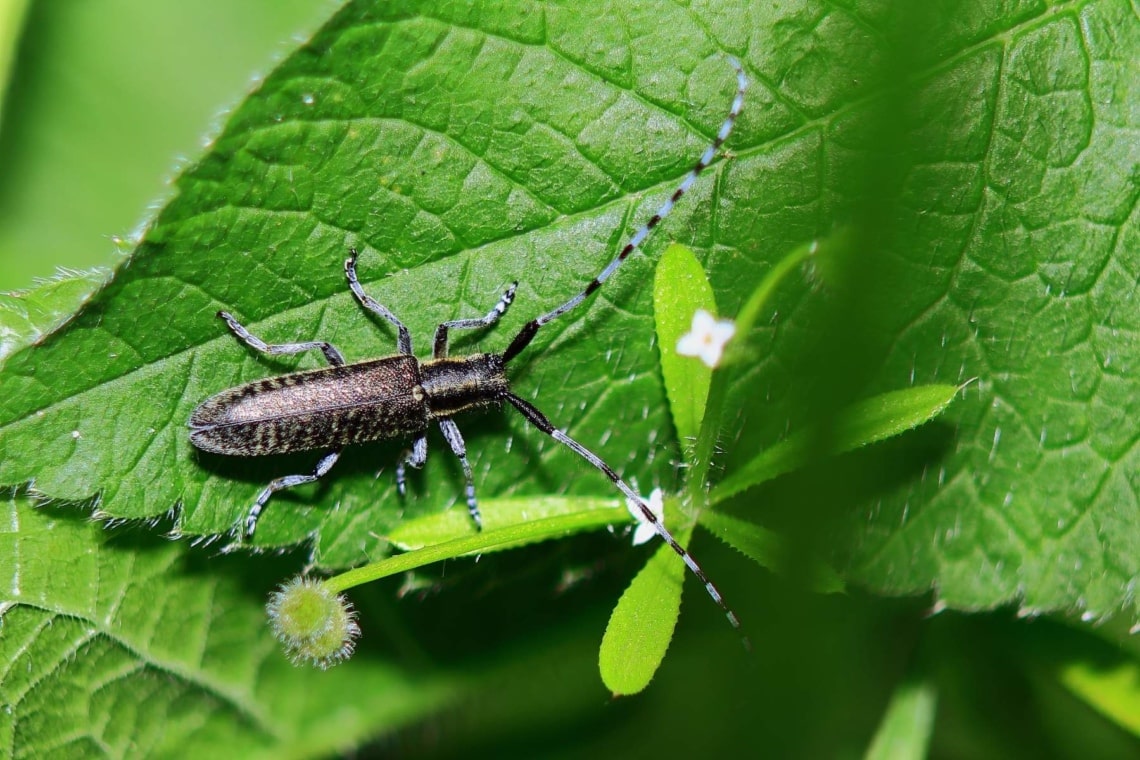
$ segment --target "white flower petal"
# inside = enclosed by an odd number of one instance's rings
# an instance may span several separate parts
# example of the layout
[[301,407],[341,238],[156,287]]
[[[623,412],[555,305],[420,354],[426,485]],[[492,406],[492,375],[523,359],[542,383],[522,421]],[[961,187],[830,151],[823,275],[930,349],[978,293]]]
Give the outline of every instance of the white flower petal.
[[677,343],[676,350],[679,355],[695,357],[700,355],[703,345],[701,337],[693,332],[689,332],[681,336]]
[[[637,546],[647,542],[657,534],[655,527],[646,519],[638,505],[631,499],[627,499],[627,507],[632,515],[639,523],[633,534],[633,545]],[[664,508],[663,493],[660,488],[655,488],[651,493],[648,498],[644,500],[649,509],[660,521],[664,520]]]
[[725,346],[735,333],[735,324],[730,320],[715,320],[712,314],[703,309],[698,309],[694,315],[690,332],[683,335],[678,341],[676,349],[679,355],[699,357],[708,367],[715,368],[722,358]]
[[704,309],[698,309],[694,315],[691,328],[694,333],[707,333],[712,330],[716,322],[714,315]]
[[735,323],[731,320],[719,320],[714,323],[711,332],[714,340],[722,344],[726,344],[735,334],[736,328]]
[[723,353],[723,346],[714,342],[709,342],[703,348],[698,358],[709,367],[716,367],[720,360]]
[[646,522],[642,522],[634,531],[632,541],[633,546],[638,546],[646,543],[657,535],[656,531],[653,526]]

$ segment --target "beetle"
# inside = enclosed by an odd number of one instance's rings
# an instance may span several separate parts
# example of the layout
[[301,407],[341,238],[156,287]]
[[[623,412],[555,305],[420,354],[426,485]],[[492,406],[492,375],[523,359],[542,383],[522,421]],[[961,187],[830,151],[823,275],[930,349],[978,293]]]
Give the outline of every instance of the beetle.
[[497,322],[513,302],[517,283],[511,285],[485,317],[444,322],[436,328],[432,359],[421,361],[414,355],[409,331],[396,315],[365,292],[356,275],[358,252],[352,248],[343,268],[350,288],[360,305],[393,325],[397,332],[397,354],[348,365],[339,350],[325,340],[271,345],[256,337],[226,311],[218,313],[238,339],[256,351],[275,356],[320,350],[330,366],[251,382],[216,394],[200,403],[189,419],[191,444],[204,451],[231,456],[257,456],[315,450],[326,451],[311,473],[275,478],[259,495],[241,527],[251,537],[268,499],[277,491],[317,480],[329,472],[345,446],[392,438],[413,438],[412,448],[398,462],[396,474],[398,492],[405,492],[405,466],[421,467],[427,459],[426,432],[434,422],[463,467],[467,508],[477,528],[482,525],[464,440],[452,417],[463,412],[506,403],[516,408],[528,422],[602,471],[627,499],[634,516],[651,524],[698,578],[735,628],[739,621],[693,557],[676,540],[635,491],[598,456],[554,426],[534,405],[512,393],[505,367],[528,346],[540,328],[578,306],[603,285],[687,193],[731,133],[742,108],[748,82],[741,63],[730,56],[729,61],[736,73],[737,89],[728,113],[711,144],[656,213],[631,237],[615,258],[577,294],[557,307],[525,323],[503,353],[479,353],[457,357],[448,356],[448,331],[486,328]]

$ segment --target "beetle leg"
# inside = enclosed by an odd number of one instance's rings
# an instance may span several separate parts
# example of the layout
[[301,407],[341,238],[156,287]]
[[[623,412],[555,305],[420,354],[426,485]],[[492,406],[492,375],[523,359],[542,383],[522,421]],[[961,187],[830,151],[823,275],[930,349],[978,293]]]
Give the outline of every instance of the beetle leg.
[[220,311],[217,315],[225,321],[235,336],[255,350],[271,355],[287,355],[300,353],[315,349],[320,349],[331,366],[341,366],[346,363],[342,355],[331,343],[323,341],[315,341],[285,344],[268,344],[251,333],[231,315],[224,311]]
[[448,338],[447,334],[449,329],[475,329],[493,325],[507,310],[513,301],[518,283],[516,281],[511,284],[503,294],[495,306],[482,318],[463,319],[444,322],[438,326],[435,334],[433,358],[445,358],[448,354]]
[[312,473],[308,475],[290,475],[273,480],[259,495],[254,505],[250,508],[245,521],[245,537],[252,537],[256,527],[260,514],[269,498],[277,491],[303,484],[316,481],[330,470],[337,460],[340,454],[340,450],[334,450],[325,455],[318,463]]
[[467,507],[477,530],[482,530],[482,519],[477,504],[472,471],[466,455],[465,443],[457,426],[451,418],[441,418],[439,422],[441,431],[453,452],[460,460],[464,473],[466,483],[465,488]]
[[350,256],[345,262],[345,274],[351,290],[363,307],[383,318],[396,327],[398,334],[397,349],[400,354],[409,355],[413,354],[411,338],[407,327],[387,308],[365,293],[357,277],[355,265],[359,254],[354,247],[350,252]]
[[398,494],[402,497],[406,492],[406,465],[417,469],[422,468],[426,461],[427,455],[427,443],[425,434],[414,440],[412,449],[403,453],[396,467],[396,482]]

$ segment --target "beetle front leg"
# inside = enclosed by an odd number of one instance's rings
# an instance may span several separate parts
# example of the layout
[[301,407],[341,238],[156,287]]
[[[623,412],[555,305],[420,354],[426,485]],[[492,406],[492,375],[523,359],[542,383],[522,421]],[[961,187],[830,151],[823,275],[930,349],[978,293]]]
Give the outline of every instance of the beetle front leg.
[[359,256],[357,249],[351,248],[350,256],[344,263],[346,278],[352,292],[362,306],[388,321],[397,329],[398,338],[397,343],[397,349],[400,354],[409,355],[413,354],[412,344],[410,334],[406,326],[387,308],[365,293],[356,273],[356,262]]
[[513,301],[518,284],[514,281],[507,289],[493,308],[482,318],[463,319],[444,322],[438,326],[435,334],[433,354],[434,358],[445,358],[448,353],[448,329],[477,329],[493,325],[504,315]]
[[482,517],[477,505],[472,471],[466,455],[465,444],[457,425],[449,418],[443,418],[439,420],[441,431],[455,455],[459,458],[464,472],[466,501],[469,512],[477,530],[482,530]]
[[330,470],[340,456],[340,450],[334,450],[325,455],[318,463],[313,472],[307,475],[290,475],[273,480],[259,495],[254,505],[250,508],[245,521],[245,535],[248,539],[253,536],[260,515],[270,497],[277,491],[316,481]]
[[331,366],[343,366],[345,361],[341,353],[330,343],[323,341],[313,341],[300,343],[282,344],[268,344],[251,333],[231,315],[224,311],[219,311],[217,316],[225,321],[235,336],[255,350],[271,355],[291,355],[315,349],[320,349]]

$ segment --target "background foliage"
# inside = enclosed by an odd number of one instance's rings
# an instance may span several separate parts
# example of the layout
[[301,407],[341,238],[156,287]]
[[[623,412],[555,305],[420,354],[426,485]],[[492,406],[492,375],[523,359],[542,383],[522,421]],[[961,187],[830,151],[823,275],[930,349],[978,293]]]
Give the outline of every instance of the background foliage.
[[[1095,749],[1104,755],[1135,753],[1134,645],[1120,634],[1134,623],[1140,523],[1134,478],[1137,240],[1140,21],[1127,0],[954,3],[798,2],[768,5],[714,0],[685,7],[656,2],[591,5],[349,4],[273,71],[185,173],[132,257],[61,333],[8,358],[0,378],[0,482],[33,485],[55,503],[33,510],[24,491],[12,492],[0,556],[3,745],[17,754],[165,751],[231,741],[253,750],[332,751],[419,721],[399,742],[444,754],[474,747],[660,752],[760,745],[776,754],[824,755],[873,745],[906,711],[924,711],[909,746],[962,757]],[[537,339],[516,379],[520,392],[643,486],[675,484],[673,438],[657,368],[647,276],[669,237],[684,241],[703,261],[722,313],[733,314],[769,266],[794,247],[844,225],[854,229],[853,253],[780,292],[771,321],[748,337],[757,360],[733,380],[719,472],[729,473],[760,451],[857,398],[914,384],[974,380],[943,423],[735,497],[728,511],[780,531],[808,554],[829,556],[857,591],[824,599],[765,575],[697,534],[696,549],[760,644],[750,672],[719,616],[689,604],[669,660],[646,696],[603,707],[592,659],[608,607],[643,556],[605,535],[445,567],[405,582],[362,591],[366,647],[348,667],[325,674],[290,669],[271,646],[257,611],[268,587],[305,561],[306,548],[280,558],[225,557],[153,539],[165,529],[206,536],[226,529],[268,478],[310,466],[308,460],[227,463],[192,454],[182,423],[202,397],[237,382],[316,362],[266,362],[238,346],[211,315],[224,306],[270,340],[331,339],[352,359],[389,352],[392,338],[361,314],[344,287],[340,264],[349,245],[361,246],[365,287],[407,321],[421,349],[436,322],[484,311],[507,281],[523,280],[513,313],[481,344],[494,346],[530,315],[576,291],[675,184],[723,118],[733,84],[722,53],[740,56],[754,82],[728,161],[719,162],[640,258],[582,313]],[[406,503],[395,498],[388,467],[400,446],[370,447],[345,458],[329,482],[273,502],[258,540],[284,547],[314,534],[311,560],[332,567],[385,553],[384,534],[408,516],[446,509],[460,492],[455,465],[432,440],[435,455]],[[483,495],[609,494],[607,484],[505,413],[464,423]],[[31,231],[0,250],[41,250],[68,228],[67,176],[53,196],[5,171],[2,211]],[[35,165],[53,110],[19,109],[23,52],[3,112],[4,163]],[[44,292],[3,302],[13,347],[39,335],[56,302]],[[111,517],[158,519],[110,534],[81,520],[92,505]],[[89,196],[124,174],[91,159]],[[145,89],[181,103],[192,91],[166,82]],[[1001,609],[989,616],[920,615],[932,605],[941,610]],[[127,224],[103,209],[94,224],[109,235]],[[214,56],[198,49],[185,69],[201,77]],[[1010,622],[1009,613],[1057,615],[1049,622]],[[52,24],[32,10],[26,40]],[[864,595],[928,594],[916,600],[876,601]],[[44,100],[67,109],[77,98],[56,92]]]

